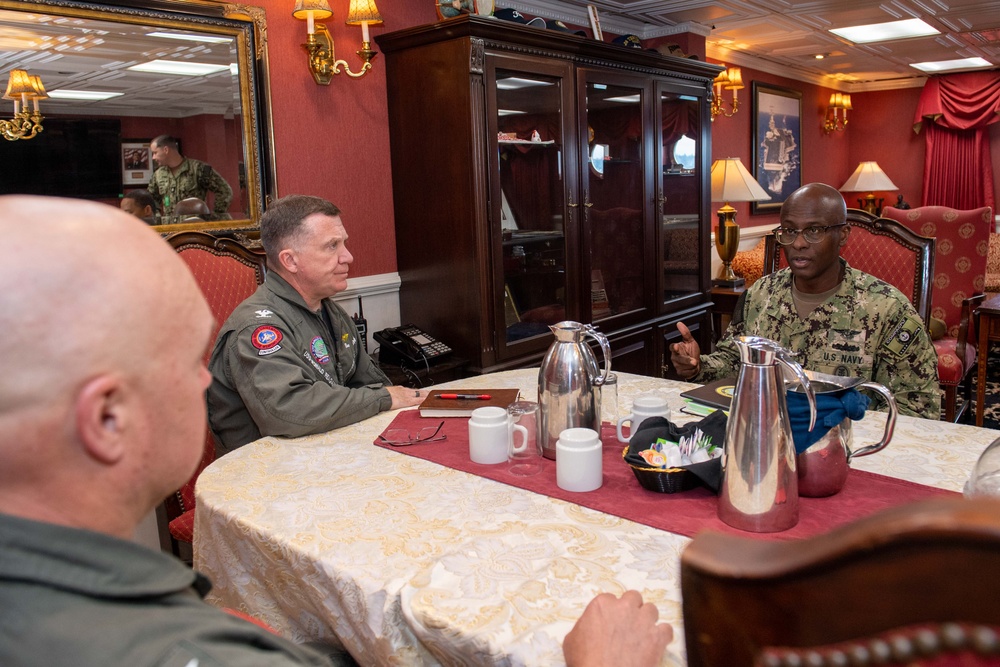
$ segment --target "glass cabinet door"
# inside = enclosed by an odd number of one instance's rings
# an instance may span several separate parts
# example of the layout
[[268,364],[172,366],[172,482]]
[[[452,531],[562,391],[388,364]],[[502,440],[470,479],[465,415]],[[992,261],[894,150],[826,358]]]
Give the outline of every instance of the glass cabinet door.
[[493,90],[488,92],[496,129],[496,149],[490,157],[496,178],[492,179],[493,211],[499,210],[500,230],[492,239],[501,246],[493,255],[498,264],[494,269],[495,283],[503,293],[495,295],[497,311],[499,354],[500,359],[522,353],[534,348],[544,349],[551,340],[549,326],[576,314],[567,314],[567,306],[575,301],[569,298],[577,284],[567,231],[572,226],[567,220],[566,150],[565,131],[571,102],[567,97],[572,81],[566,79],[568,68],[522,67],[514,60],[499,62],[491,63]]
[[660,125],[660,176],[662,183],[660,210],[662,248],[658,248],[662,259],[662,301],[666,303],[698,293],[702,290],[701,237],[704,232],[701,220],[702,203],[700,195],[704,178],[704,148],[702,144],[702,100],[698,97],[668,90],[659,90]]
[[585,92],[584,125],[580,132],[586,153],[581,156],[582,205],[584,214],[584,232],[589,253],[590,307],[592,321],[596,323],[648,309],[646,244],[647,196],[649,189],[644,144],[644,125],[648,123],[644,111],[649,105],[647,86],[641,81],[599,72],[583,72],[580,86]]

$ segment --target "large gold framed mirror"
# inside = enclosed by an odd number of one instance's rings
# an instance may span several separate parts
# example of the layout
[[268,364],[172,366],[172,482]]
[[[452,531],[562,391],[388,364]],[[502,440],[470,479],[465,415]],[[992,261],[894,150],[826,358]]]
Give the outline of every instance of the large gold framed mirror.
[[[10,69],[24,69],[40,77],[50,97],[40,102],[45,122],[97,126],[98,119],[119,123],[121,191],[139,187],[152,170],[130,170],[132,156],[141,155],[141,144],[161,134],[182,135],[181,153],[207,161],[228,181],[234,193],[229,220],[158,225],[154,228],[163,233],[189,230],[216,231],[254,231],[268,199],[275,195],[266,49],[266,26],[262,8],[201,0],[153,0],[111,1],[95,4],[65,0],[0,0],[0,73],[5,83]],[[81,160],[72,182],[66,173],[53,180],[57,167],[21,169],[36,193],[82,197],[87,188],[68,194],[78,182],[92,176],[87,160]],[[142,72],[129,68],[156,60],[191,62],[214,66],[214,72],[197,76]],[[60,91],[114,93],[103,101],[59,98]],[[86,197],[109,202],[107,183],[89,188],[96,193]],[[13,115],[12,102],[0,99],[0,119]],[[32,140],[22,140],[15,142],[19,151],[32,151]],[[41,163],[54,166],[58,153]]]

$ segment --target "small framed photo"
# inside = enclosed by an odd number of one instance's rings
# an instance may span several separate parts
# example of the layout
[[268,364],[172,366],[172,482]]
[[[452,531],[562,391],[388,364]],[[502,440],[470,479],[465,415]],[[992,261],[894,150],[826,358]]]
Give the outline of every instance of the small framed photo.
[[771,197],[767,201],[752,202],[751,214],[770,213],[779,210],[786,198],[802,185],[801,158],[801,117],[802,93],[796,90],[763,84],[753,81],[753,144],[754,150],[753,169],[754,177]]
[[594,5],[588,5],[588,16],[594,39],[598,41],[604,41],[597,7]]
[[147,185],[151,179],[153,171],[153,165],[150,147],[151,140],[146,139],[124,140],[122,146],[122,172],[124,185]]

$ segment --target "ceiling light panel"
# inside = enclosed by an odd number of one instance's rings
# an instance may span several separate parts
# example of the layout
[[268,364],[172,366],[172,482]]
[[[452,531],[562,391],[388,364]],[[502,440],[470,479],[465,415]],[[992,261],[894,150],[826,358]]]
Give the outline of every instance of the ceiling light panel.
[[924,72],[931,73],[960,70],[975,69],[993,67],[992,63],[982,58],[975,57],[970,58],[940,61],[936,61],[916,63],[911,64],[911,66]]
[[229,70],[230,64],[221,65],[206,63],[156,60],[136,65],[126,68],[133,71],[163,74],[171,74],[185,76],[203,76]]
[[941,34],[939,31],[920,19],[910,19],[906,20],[841,28],[830,29],[831,32],[854,43],[871,43],[927,36]]

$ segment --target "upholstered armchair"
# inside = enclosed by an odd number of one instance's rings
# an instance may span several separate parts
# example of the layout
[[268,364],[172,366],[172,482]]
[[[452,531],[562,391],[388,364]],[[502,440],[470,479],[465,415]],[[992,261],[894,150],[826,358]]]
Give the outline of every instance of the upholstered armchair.
[[[190,268],[214,315],[213,343],[222,325],[237,305],[251,295],[265,279],[266,263],[264,253],[250,249],[231,239],[217,238],[202,232],[181,232],[170,236],[166,239]],[[194,485],[201,471],[215,459],[215,445],[210,429],[206,429],[206,439],[202,458],[194,474],[186,484],[165,500],[161,508],[169,533],[161,539],[161,547],[170,549],[175,555],[186,559],[190,556],[189,547],[193,540],[195,502]],[[206,351],[206,363],[211,351]]]
[[[989,238],[993,225],[992,209],[987,207],[964,211],[940,206],[927,206],[907,210],[885,207],[881,215],[900,222],[916,233],[937,238],[931,309],[931,317],[943,322],[944,336],[933,335],[939,362],[938,367],[939,381],[944,394],[944,419],[957,422],[971,403],[971,381],[976,362],[976,335],[972,314],[982,300],[985,285]],[[962,403],[958,402],[958,388],[962,387]]]

